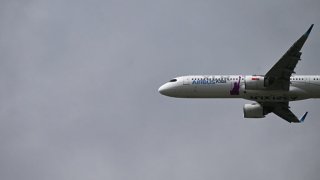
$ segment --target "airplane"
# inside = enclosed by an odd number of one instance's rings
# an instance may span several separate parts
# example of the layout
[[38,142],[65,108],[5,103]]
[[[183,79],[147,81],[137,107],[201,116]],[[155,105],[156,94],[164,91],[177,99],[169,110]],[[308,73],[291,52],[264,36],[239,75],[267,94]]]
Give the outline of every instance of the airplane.
[[303,100],[311,98],[320,98],[320,75],[296,75],[294,71],[297,64],[301,59],[301,50],[313,27],[313,23],[309,28],[287,51],[265,75],[192,75],[176,77],[161,86],[158,90],[162,95],[179,98],[240,98],[253,101],[256,101],[251,104],[246,104],[243,106],[244,118],[264,118],[267,114],[272,113],[291,123],[300,123],[304,121],[308,113],[307,111],[299,120],[290,109],[289,104],[290,101],[294,101]]

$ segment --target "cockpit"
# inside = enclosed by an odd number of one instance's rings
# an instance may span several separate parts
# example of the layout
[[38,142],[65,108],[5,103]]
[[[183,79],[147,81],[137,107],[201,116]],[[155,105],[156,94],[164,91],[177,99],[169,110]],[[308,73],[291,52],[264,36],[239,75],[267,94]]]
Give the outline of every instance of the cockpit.
[[173,79],[168,82],[176,82],[177,80],[178,79]]

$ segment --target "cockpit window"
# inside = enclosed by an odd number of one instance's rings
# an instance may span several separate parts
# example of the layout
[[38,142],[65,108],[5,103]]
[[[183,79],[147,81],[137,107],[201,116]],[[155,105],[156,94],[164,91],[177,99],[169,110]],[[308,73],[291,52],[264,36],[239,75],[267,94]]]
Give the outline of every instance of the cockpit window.
[[168,82],[176,82],[177,80],[178,79],[173,79]]

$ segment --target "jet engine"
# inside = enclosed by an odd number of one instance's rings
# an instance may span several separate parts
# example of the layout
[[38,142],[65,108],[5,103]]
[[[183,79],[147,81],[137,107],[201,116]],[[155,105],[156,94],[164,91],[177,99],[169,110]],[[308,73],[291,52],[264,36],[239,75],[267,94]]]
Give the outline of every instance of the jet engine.
[[265,80],[263,76],[253,75],[254,76],[249,75],[251,76],[245,76],[245,89],[248,90],[260,90],[265,89]]
[[243,108],[244,112],[244,117],[247,118],[261,118],[265,117],[264,113],[264,109],[263,108],[260,104],[256,103],[252,103],[254,104],[245,104]]

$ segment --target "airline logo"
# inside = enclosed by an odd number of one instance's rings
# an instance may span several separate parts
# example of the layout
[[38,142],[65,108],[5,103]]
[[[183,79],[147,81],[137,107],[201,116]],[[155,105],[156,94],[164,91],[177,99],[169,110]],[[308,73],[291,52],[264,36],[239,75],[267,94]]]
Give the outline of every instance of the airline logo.
[[239,76],[239,78],[238,82],[234,82],[233,87],[230,91],[230,95],[239,95],[240,93],[240,82],[241,76]]

